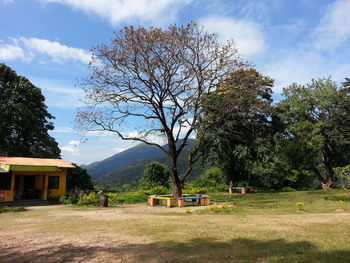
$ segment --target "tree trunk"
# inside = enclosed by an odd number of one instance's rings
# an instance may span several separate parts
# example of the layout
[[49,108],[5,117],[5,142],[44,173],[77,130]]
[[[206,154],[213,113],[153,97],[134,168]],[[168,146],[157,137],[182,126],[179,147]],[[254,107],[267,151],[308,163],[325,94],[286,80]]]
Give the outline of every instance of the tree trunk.
[[175,177],[173,177],[173,199],[174,197],[177,201],[177,199],[182,196],[182,185],[181,181],[177,178],[177,181]]
[[327,190],[331,188],[332,183],[332,179],[331,177],[327,177],[327,178],[321,181],[322,188],[325,190]]
[[169,144],[169,149],[168,156],[170,161],[172,178],[173,186],[173,198],[177,199],[182,196],[182,184],[180,179],[179,176],[177,168],[177,160],[175,143],[172,141],[170,141]]

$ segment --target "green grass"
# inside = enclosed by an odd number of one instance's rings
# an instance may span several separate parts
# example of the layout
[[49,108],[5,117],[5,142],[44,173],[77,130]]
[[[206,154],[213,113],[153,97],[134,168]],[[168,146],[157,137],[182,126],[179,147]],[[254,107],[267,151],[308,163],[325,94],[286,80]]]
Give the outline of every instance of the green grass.
[[0,213],[16,212],[21,212],[25,211],[25,208],[21,207],[14,207],[0,206]]
[[277,192],[275,193],[256,193],[243,195],[237,194],[231,195],[227,193],[216,193],[210,194],[211,200],[214,202],[224,202],[229,204],[233,204],[248,214],[288,214],[293,213],[297,210],[296,203],[300,202],[304,204],[304,211],[311,213],[329,213],[333,212],[337,209],[341,208],[345,211],[350,212],[350,203],[345,201],[345,204],[341,205],[336,201],[349,198],[348,192],[341,190],[330,190],[326,191],[322,190],[312,190],[310,191]]

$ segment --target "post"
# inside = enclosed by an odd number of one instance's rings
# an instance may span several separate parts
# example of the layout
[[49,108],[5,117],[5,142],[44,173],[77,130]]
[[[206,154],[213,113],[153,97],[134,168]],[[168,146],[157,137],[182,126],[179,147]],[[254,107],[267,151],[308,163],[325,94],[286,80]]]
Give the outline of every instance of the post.
[[151,197],[150,198],[149,196],[148,201],[149,206],[154,206],[158,204],[159,202],[159,200],[155,198]]
[[185,200],[178,200],[178,207],[184,207],[185,205]]
[[100,195],[100,207],[108,207],[108,196],[106,195]]
[[167,207],[171,207],[175,206],[175,204],[176,200],[172,198],[168,198],[170,199],[167,199]]
[[48,175],[43,175],[44,178],[43,179],[44,184],[43,185],[42,196],[42,200],[47,200],[48,194]]

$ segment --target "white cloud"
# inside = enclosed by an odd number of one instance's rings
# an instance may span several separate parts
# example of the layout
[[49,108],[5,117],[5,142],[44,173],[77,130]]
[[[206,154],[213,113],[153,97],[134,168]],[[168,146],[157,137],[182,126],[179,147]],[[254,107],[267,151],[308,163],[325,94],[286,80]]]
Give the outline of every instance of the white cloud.
[[0,43],[0,60],[15,60],[20,59],[24,61],[26,60],[26,58],[24,52],[22,48],[16,45],[4,44]]
[[262,53],[266,49],[267,43],[266,45],[265,37],[259,25],[251,21],[241,20],[235,20],[235,19],[216,16],[212,16],[204,18],[199,22],[204,25],[207,30],[212,33],[217,33],[221,41],[225,41],[233,39],[236,42],[238,50],[242,55],[250,56]]
[[273,89],[278,95],[283,90],[281,89],[288,86],[295,82],[299,84],[304,84],[309,83],[312,79],[316,79],[331,76],[334,81],[341,82],[349,73],[350,63],[340,63],[336,60],[332,61],[315,52],[309,52],[302,50],[289,50],[289,52],[278,54],[280,55],[276,59],[269,63],[264,65],[261,70],[265,74],[275,79],[275,86]]
[[69,127],[55,127],[55,129],[49,133],[72,133],[74,132],[73,128]]
[[192,0],[116,0],[36,0],[45,3],[57,3],[65,5],[77,10],[81,10],[87,13],[92,14],[90,13],[96,14],[107,20],[113,25],[133,19],[136,19],[142,21],[151,21],[169,18],[174,16],[178,7],[192,2]]
[[68,145],[77,146],[81,144],[81,141],[75,140],[71,140],[68,144]]
[[0,41],[0,59],[5,60],[14,60],[18,59],[29,62],[35,57],[37,57],[41,55],[50,57],[54,62],[59,63],[64,63],[68,62],[75,61],[85,64],[88,64],[91,58],[91,54],[86,50],[78,48],[66,46],[56,41],[51,41],[46,39],[34,38],[27,38],[22,37],[18,38],[11,38],[12,42],[11,44],[6,44]]
[[33,84],[41,88],[44,95],[46,99],[46,102],[49,107],[66,108],[74,108],[86,105],[82,101],[84,97],[84,91],[78,87],[74,87],[74,83],[64,82],[57,80],[41,78],[31,77],[30,79]]
[[332,49],[340,46],[347,41],[350,37],[350,0],[338,0],[329,5],[326,11],[324,16],[321,21],[320,25],[314,30],[313,34],[314,40],[314,44],[317,49],[323,50]]
[[88,64],[91,58],[91,54],[87,51],[83,49],[71,47],[61,44],[56,41],[50,41],[45,39],[33,38],[22,38],[24,37],[18,39],[24,46],[33,52],[43,54],[51,57],[53,61],[61,63],[73,60],[77,60],[84,64]]
[[59,146],[62,152],[62,158],[67,161],[79,164],[88,164],[105,159],[115,154],[123,151],[137,145],[137,142],[127,141],[121,139],[117,137],[97,137],[93,139],[91,138],[83,143],[76,146],[69,144],[77,141],[72,140],[67,144],[63,146]]

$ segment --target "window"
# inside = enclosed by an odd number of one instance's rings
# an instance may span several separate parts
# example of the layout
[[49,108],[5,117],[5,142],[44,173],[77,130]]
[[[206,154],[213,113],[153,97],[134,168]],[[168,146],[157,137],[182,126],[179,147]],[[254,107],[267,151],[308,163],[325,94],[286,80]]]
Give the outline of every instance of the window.
[[59,189],[59,176],[49,176],[48,181],[48,189]]
[[0,173],[0,190],[11,190],[11,184],[12,174],[10,173]]

